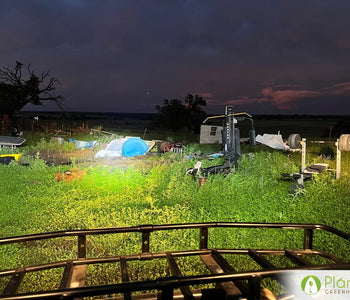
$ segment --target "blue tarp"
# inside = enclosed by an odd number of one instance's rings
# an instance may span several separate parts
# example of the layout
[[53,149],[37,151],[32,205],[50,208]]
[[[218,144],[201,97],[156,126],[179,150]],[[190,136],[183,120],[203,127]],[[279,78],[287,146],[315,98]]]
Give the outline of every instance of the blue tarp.
[[76,140],[73,138],[72,138],[68,140],[69,144],[70,142],[74,142],[75,146],[76,149],[80,149],[91,148],[95,146],[97,142],[98,141],[82,141]]
[[129,139],[123,143],[122,150],[122,155],[126,157],[132,157],[136,155],[141,155],[145,154],[148,149],[148,147],[147,143],[143,140],[139,138],[131,138]]

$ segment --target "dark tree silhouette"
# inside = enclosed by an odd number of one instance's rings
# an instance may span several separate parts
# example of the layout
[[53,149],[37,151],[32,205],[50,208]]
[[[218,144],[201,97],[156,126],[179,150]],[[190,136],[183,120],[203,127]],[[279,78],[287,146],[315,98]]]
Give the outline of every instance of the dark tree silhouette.
[[187,113],[188,115],[188,121],[187,126],[192,133],[199,133],[201,124],[204,120],[206,117],[206,113],[202,110],[201,106],[206,106],[206,101],[201,97],[197,95],[193,96],[192,94],[188,94],[185,100]]
[[159,113],[157,120],[157,125],[163,128],[172,130],[176,131],[185,128],[189,130],[194,133],[198,133],[202,122],[205,118],[206,114],[201,108],[201,106],[206,106],[206,102],[203,98],[196,95],[188,94],[185,100],[185,106],[181,101],[177,99],[170,100],[165,99],[162,106],[158,105],[156,107]]
[[43,105],[43,101],[54,101],[60,108],[62,105],[63,97],[59,95],[55,96],[51,93],[56,90],[55,86],[57,79],[53,77],[49,78],[49,71],[43,71],[38,77],[30,67],[29,63],[25,76],[23,70],[22,71],[23,64],[17,61],[16,65],[13,69],[6,67],[0,70],[0,113],[12,115],[17,115],[24,106],[29,103],[36,105]]
[[[344,117],[336,123],[333,128],[332,133],[333,136],[339,136],[343,134],[348,134],[346,133],[350,132],[350,117]],[[329,135],[329,131],[327,131],[326,133],[325,131],[325,136],[327,136]]]
[[171,100],[165,99],[163,102],[163,106],[157,105],[156,108],[160,114],[158,116],[156,124],[164,129],[168,129],[176,131],[185,127],[186,126],[187,118],[186,119],[187,114],[185,106],[182,104],[181,100],[175,99]]

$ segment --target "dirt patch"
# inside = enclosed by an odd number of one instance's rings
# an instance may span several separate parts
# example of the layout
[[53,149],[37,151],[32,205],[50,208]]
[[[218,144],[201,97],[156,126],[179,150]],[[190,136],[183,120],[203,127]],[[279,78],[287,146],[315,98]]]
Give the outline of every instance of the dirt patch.
[[[40,158],[44,160],[50,165],[65,165],[74,163],[91,162],[94,160],[94,156],[95,154],[93,150],[89,149],[81,149],[79,150],[67,152],[59,151],[41,150],[40,153]],[[35,156],[37,154],[33,153],[29,155]]]
[[[158,154],[138,156],[132,157],[119,157],[112,159],[102,159],[96,160],[95,157],[96,151],[91,149],[79,149],[79,150],[67,152],[60,151],[46,150],[40,150],[40,158],[46,161],[48,165],[69,165],[73,163],[76,164],[79,168],[100,167],[110,167],[114,168],[127,169],[131,167],[141,170],[149,170],[158,164],[163,163],[161,159]],[[36,153],[29,154],[34,157]]]

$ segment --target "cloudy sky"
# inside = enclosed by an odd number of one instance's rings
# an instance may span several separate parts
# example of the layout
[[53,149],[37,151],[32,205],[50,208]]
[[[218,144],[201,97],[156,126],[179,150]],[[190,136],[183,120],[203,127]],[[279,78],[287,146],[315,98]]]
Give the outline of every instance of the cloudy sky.
[[[246,111],[252,114],[335,114],[350,115],[350,0],[0,0],[0,67],[14,66],[16,61],[31,65],[32,69],[38,73],[49,69],[50,75],[58,78],[57,92],[65,97],[64,108],[69,111],[122,112],[155,112],[155,106],[162,103],[164,99],[184,99],[187,93],[200,95],[207,100],[208,106],[204,109],[208,113],[223,113],[225,105],[233,105],[235,111]],[[47,105],[44,109],[53,110],[55,106]]]

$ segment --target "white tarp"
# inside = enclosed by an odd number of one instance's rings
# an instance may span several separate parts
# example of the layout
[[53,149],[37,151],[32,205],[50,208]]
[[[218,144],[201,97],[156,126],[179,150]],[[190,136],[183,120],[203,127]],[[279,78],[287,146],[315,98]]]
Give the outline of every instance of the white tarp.
[[[105,149],[98,151],[95,155],[95,159],[101,159],[105,158],[110,159],[116,158],[122,156],[131,156],[129,155],[123,155],[123,146],[126,141],[130,141],[136,139],[138,139],[147,145],[148,149],[147,151],[150,151],[155,145],[155,141],[145,141],[135,137],[122,137],[124,138],[115,139],[110,142],[106,147]],[[128,150],[126,150],[124,147],[124,151],[129,151],[133,147],[136,152],[141,150],[138,148],[141,146],[139,145],[134,146],[131,143],[131,148],[130,147],[130,143],[129,145]],[[141,154],[136,154],[139,155]]]
[[263,136],[259,135],[258,134],[255,141],[265,145],[275,149],[282,150],[289,150],[289,146],[285,143],[284,143],[281,135],[279,134],[263,134]]
[[95,159],[109,158],[110,159],[122,156],[122,147],[125,141],[129,139],[127,138],[121,138],[113,140],[107,145],[108,146],[104,149],[99,151],[95,154]]

